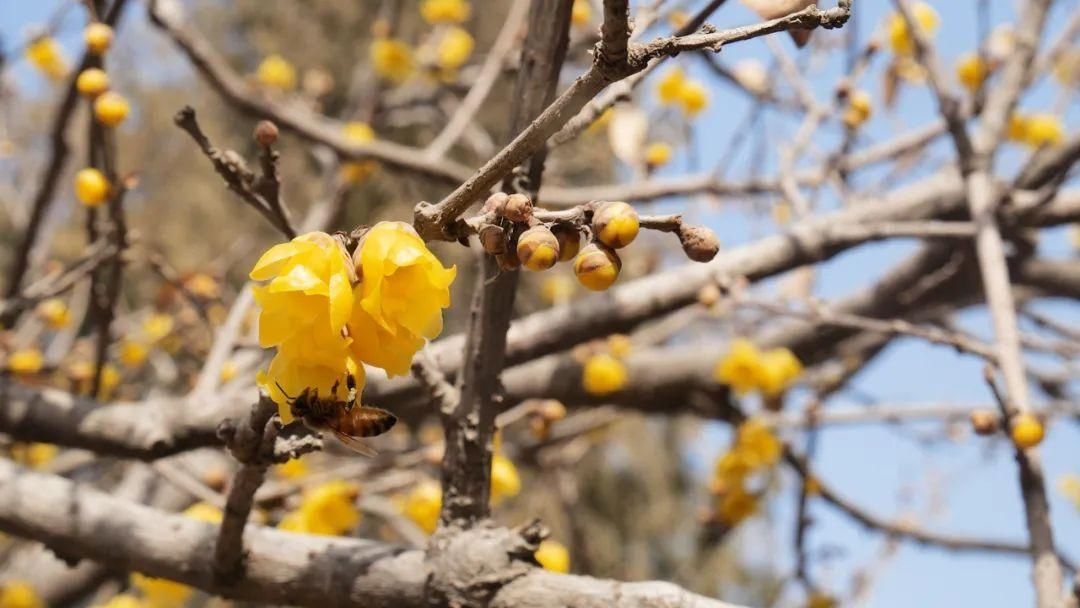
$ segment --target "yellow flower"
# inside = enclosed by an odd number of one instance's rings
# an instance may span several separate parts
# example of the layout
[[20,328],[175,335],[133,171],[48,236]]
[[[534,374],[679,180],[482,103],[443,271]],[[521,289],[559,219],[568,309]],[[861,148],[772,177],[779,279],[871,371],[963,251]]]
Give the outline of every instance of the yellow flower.
[[820,495],[822,490],[820,481],[817,477],[810,475],[806,477],[804,484],[804,491],[806,496],[811,497]]
[[76,88],[79,93],[85,97],[94,98],[108,90],[110,83],[108,75],[104,70],[97,68],[89,68],[80,72],[76,80]]
[[440,484],[431,480],[424,480],[414,486],[404,500],[402,508],[404,515],[426,532],[430,534],[436,529],[438,523],[442,497]]
[[[73,384],[72,390],[76,393],[89,396],[95,367],[89,361],[81,360],[70,363],[67,367],[67,374]],[[107,399],[119,384],[121,379],[118,371],[112,364],[107,363],[103,366],[100,387],[97,397],[101,399]]]
[[591,134],[596,133],[607,127],[612,121],[614,114],[614,109],[610,107],[602,112],[586,129],[586,132]]
[[473,37],[465,30],[459,27],[452,27],[444,32],[437,46],[436,53],[438,66],[444,70],[456,70],[467,62],[473,51],[475,44]]
[[615,357],[620,358],[624,358],[629,355],[633,347],[633,343],[630,337],[623,334],[612,334],[607,339],[606,344],[609,352]]
[[1052,72],[1055,79],[1063,86],[1072,86],[1080,84],[1080,48],[1071,48],[1062,52],[1055,61],[1052,67]]
[[19,580],[13,580],[4,583],[2,589],[0,589],[0,608],[42,608],[46,605],[41,599],[34,588],[27,582]]
[[842,118],[845,125],[852,129],[858,128],[868,120],[872,114],[873,110],[872,100],[869,94],[861,90],[856,90],[851,93],[848,98],[848,103]]
[[306,533],[335,536],[345,534],[352,530],[360,522],[360,513],[355,503],[359,492],[358,487],[354,484],[340,480],[336,480],[321,484],[305,491],[301,504],[298,511]]
[[682,68],[674,68],[667,71],[657,84],[657,95],[659,100],[662,104],[669,105],[679,103],[682,89],[686,81],[685,73]]
[[179,608],[184,605],[194,592],[193,588],[181,583],[165,579],[148,576],[138,572],[133,572],[130,577],[131,586],[139,590],[142,597],[144,605],[153,608]]
[[468,19],[471,11],[470,3],[463,0],[424,0],[420,7],[421,17],[430,24],[449,23],[461,23]]
[[77,199],[84,205],[88,207],[95,207],[106,201],[111,191],[111,185],[102,172],[93,168],[83,168],[76,173],[74,183],[74,189]]
[[541,542],[534,554],[535,559],[543,568],[556,573],[568,573],[570,568],[570,558],[568,549],[560,543],[550,539]]
[[220,523],[223,518],[223,513],[220,508],[205,502],[199,502],[190,506],[183,511],[183,515],[189,518],[208,523]]
[[36,313],[46,324],[50,328],[55,330],[64,328],[70,325],[71,321],[71,313],[65,302],[59,298],[50,298],[40,302],[36,308]]
[[744,338],[739,338],[732,341],[731,347],[727,353],[718,363],[714,370],[714,377],[717,381],[727,385],[737,394],[742,395],[759,386],[762,371],[761,353],[754,344]]
[[218,299],[221,295],[221,286],[215,278],[203,272],[197,272],[186,278],[183,283],[185,289],[192,294],[206,300],[213,300]]
[[1041,443],[1045,435],[1045,428],[1041,421],[1033,415],[1024,413],[1017,416],[1012,425],[1010,433],[1014,443],[1019,449],[1026,449],[1034,447]]
[[94,102],[94,114],[98,121],[105,126],[110,127],[115,127],[124,121],[130,110],[129,105],[125,98],[118,93],[111,91],[99,95]]
[[541,285],[541,295],[545,301],[551,304],[560,304],[568,301],[573,295],[576,288],[575,281],[564,275],[551,275],[545,277]]
[[744,450],[733,449],[724,453],[716,462],[714,466],[714,481],[718,483],[718,489],[725,490],[742,485],[743,481],[753,472],[754,465]]
[[684,83],[679,94],[679,102],[685,114],[689,117],[695,116],[707,106],[709,101],[707,89],[703,84],[697,81],[689,80]]
[[571,22],[573,26],[582,27],[588,25],[592,18],[592,8],[589,0],[574,0],[572,7],[571,18]]
[[1011,116],[1008,123],[1006,135],[1008,139],[1024,144],[1032,148],[1039,148],[1043,146],[1060,144],[1064,138],[1064,130],[1060,118],[1052,114],[1047,113],[1025,114],[1018,113]]
[[717,514],[721,522],[729,526],[737,525],[754,514],[758,507],[758,497],[737,486],[724,493],[719,502]]
[[759,387],[763,394],[770,396],[778,395],[788,388],[793,381],[797,379],[802,372],[802,365],[796,356],[787,348],[777,348],[764,352],[761,358],[761,374]]
[[[372,174],[379,166],[377,161],[369,160],[347,162],[342,166],[341,175],[344,180],[354,183],[362,181]],[[363,144],[376,140],[375,132],[367,122],[352,121],[345,124],[343,128],[343,134],[348,141]]]
[[26,46],[25,51],[26,58],[32,65],[49,78],[53,80],[58,80],[64,77],[68,70],[67,61],[59,44],[52,38],[48,36],[43,36],[36,39]]
[[1080,475],[1074,473],[1070,473],[1061,476],[1058,481],[1058,491],[1073,503],[1076,508],[1080,511]]
[[290,91],[295,88],[297,78],[295,68],[290,62],[279,55],[273,54],[263,59],[256,70],[256,78],[263,86],[284,91]]
[[585,362],[582,375],[583,388],[588,394],[596,396],[604,396],[621,390],[627,382],[627,372],[622,362],[609,354],[597,354],[592,356]]
[[174,324],[173,318],[169,315],[164,313],[154,313],[145,318],[141,325],[141,329],[144,336],[151,343],[157,342],[171,334]]
[[[912,36],[903,17],[900,13],[892,13],[888,18],[886,26],[888,41],[893,52],[898,55],[911,55],[914,51],[914,42]],[[910,7],[910,13],[915,24],[923,36],[929,38],[937,31],[940,20],[936,11],[927,2],[918,2]]]
[[59,449],[56,445],[44,443],[17,443],[12,445],[11,450],[12,459],[30,468],[37,469],[44,467],[55,458],[59,451]]
[[665,142],[653,142],[647,145],[644,155],[645,160],[648,165],[652,167],[659,167],[667,164],[670,160],[673,153],[671,145]]
[[6,368],[11,372],[17,374],[33,374],[39,372],[44,365],[44,358],[40,350],[33,348],[26,348],[16,350],[7,356]]
[[361,361],[385,369],[390,376],[408,373],[413,355],[426,341],[440,335],[442,328],[442,309],[450,305],[450,286],[456,275],[456,267],[444,268],[411,226],[401,222],[379,222],[364,235],[354,255],[356,270],[362,280],[354,291],[355,305],[348,323],[352,341],[350,346],[353,354]]
[[124,340],[119,347],[120,351],[118,357],[120,363],[126,367],[134,369],[140,367],[145,361],[149,353],[148,347],[144,344],[140,342],[132,340]]
[[117,594],[102,604],[97,604],[95,608],[141,608],[145,605],[140,599],[130,594]]
[[88,50],[93,54],[100,55],[106,52],[111,45],[113,38],[113,30],[109,25],[98,22],[94,22],[85,27],[83,33],[83,37]]
[[515,465],[510,459],[501,454],[495,454],[492,459],[491,470],[491,500],[494,505],[506,498],[511,498],[520,493],[521,483],[519,475]]
[[981,56],[975,53],[966,53],[957,61],[956,68],[957,80],[967,89],[972,92],[977,91],[985,81],[989,72],[988,66]]
[[770,429],[761,421],[754,419],[748,419],[739,426],[736,432],[736,449],[741,452],[746,459],[748,464],[753,468],[757,468],[774,465],[778,460],[782,452],[782,445]]
[[400,40],[388,38],[378,38],[371,43],[370,52],[372,63],[377,76],[396,84],[403,82],[412,74],[414,67],[412,50],[407,44]]
[[275,471],[278,476],[282,478],[291,480],[301,478],[307,475],[309,471],[306,461],[302,458],[293,458],[284,463],[275,466]]
[[238,367],[234,360],[228,360],[223,363],[219,373],[219,381],[222,383],[226,383],[235,378],[238,371]]

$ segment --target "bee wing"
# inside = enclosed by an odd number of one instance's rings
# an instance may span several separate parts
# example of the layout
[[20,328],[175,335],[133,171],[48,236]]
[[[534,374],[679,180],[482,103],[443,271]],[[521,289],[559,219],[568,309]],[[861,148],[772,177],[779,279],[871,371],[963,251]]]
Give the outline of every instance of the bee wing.
[[359,439],[353,436],[337,431],[333,431],[336,438],[345,446],[362,455],[373,458],[379,454],[376,450]]

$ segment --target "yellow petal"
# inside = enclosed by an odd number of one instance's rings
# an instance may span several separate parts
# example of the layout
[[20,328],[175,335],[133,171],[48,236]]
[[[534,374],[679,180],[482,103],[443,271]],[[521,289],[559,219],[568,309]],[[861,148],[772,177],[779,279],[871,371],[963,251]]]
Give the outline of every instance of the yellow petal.
[[269,280],[280,272],[291,258],[298,252],[298,246],[293,242],[289,242],[276,245],[272,247],[264,253],[256,263],[249,275],[249,279],[260,281],[265,280]]

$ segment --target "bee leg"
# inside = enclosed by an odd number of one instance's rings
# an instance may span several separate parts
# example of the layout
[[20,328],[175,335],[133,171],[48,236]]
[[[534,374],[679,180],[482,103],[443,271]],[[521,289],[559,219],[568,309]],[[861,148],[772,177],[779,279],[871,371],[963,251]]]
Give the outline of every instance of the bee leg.
[[331,396],[335,401],[337,398],[337,392],[340,382],[339,380],[335,380],[331,388]]

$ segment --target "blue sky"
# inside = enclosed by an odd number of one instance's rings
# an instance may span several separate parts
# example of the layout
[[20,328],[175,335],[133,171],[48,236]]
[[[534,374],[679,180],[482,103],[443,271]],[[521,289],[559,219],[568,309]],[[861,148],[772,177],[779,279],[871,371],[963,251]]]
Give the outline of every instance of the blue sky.
[[[828,429],[822,433],[816,465],[820,476],[853,500],[885,517],[912,513],[929,529],[1016,540],[1026,537],[1012,453],[1003,441],[970,438],[922,444],[913,437],[940,431],[940,425],[924,424],[895,428],[865,425]],[[931,608],[967,605],[1012,607],[1033,605],[1029,562],[1024,558],[952,553],[905,543],[877,579],[867,605],[877,608]],[[990,397],[981,378],[981,361],[913,340],[901,340],[854,381],[856,387],[887,403],[956,401],[964,404],[989,403]],[[814,571],[818,579],[836,591],[847,591],[849,573],[867,563],[884,540],[880,535],[864,531],[826,505],[815,503],[811,510],[816,522],[810,537],[812,550],[838,546],[842,552]],[[681,153],[662,173],[672,175],[687,171],[692,157],[697,168],[708,168],[717,162],[750,108],[748,99],[720,83],[712,91],[711,106],[695,120],[694,154]],[[917,243],[897,241],[860,247],[822,266],[817,289],[818,296],[834,298],[854,291],[915,250]],[[791,537],[794,502],[792,480],[788,478],[764,517],[777,526],[774,534],[763,534],[759,523],[749,523],[738,537],[749,558],[771,563],[782,573],[791,567]],[[713,226],[726,246],[742,244],[775,230],[767,215],[751,214],[740,201],[730,201],[718,208],[693,204],[690,213]],[[976,45],[976,0],[940,0],[932,2],[943,22],[935,39],[946,65]],[[863,132],[863,142],[879,141],[933,119],[934,103],[923,87],[908,87],[893,113],[879,107]],[[5,51],[22,45],[29,25],[43,23],[61,3],[57,0],[0,0],[0,34]],[[1050,428],[1043,455],[1050,486],[1064,472],[1080,472],[1080,432],[1074,422],[1060,421]],[[1074,559],[1080,559],[1080,513],[1054,491],[1050,500],[1057,541]],[[701,445],[695,446],[689,463],[699,471],[707,469],[706,458],[725,448],[727,430],[712,424]],[[863,36],[870,33],[892,7],[888,0],[856,0],[856,18]],[[729,65],[751,56],[768,65],[771,58],[763,41],[751,41],[726,48],[721,56]],[[820,101],[828,100],[843,61],[838,56],[809,80]],[[1058,101],[1057,88],[1045,80],[1022,100],[1022,108],[1047,111]],[[81,10],[73,9],[62,23],[59,36],[73,58],[82,22]],[[721,27],[756,21],[751,13],[732,0],[712,22]],[[1064,228],[1045,234],[1039,252],[1054,257],[1070,256]],[[11,74],[25,90],[48,93],[48,85],[19,61]],[[790,138],[798,123],[771,112],[766,121],[775,138]],[[989,322],[984,312],[962,314],[961,326],[990,339]],[[878,96],[881,70],[888,53],[882,53],[858,85]],[[1055,301],[1040,307],[1080,325],[1080,312],[1074,302]],[[993,23],[1014,20],[1013,2],[990,2]],[[713,83],[700,61],[686,55],[676,60],[693,75]],[[1013,171],[1024,152],[1012,147],[998,158],[1002,172]],[[1074,2],[1057,2],[1049,26],[1054,36]],[[1068,131],[1075,132],[1080,122],[1080,104],[1071,103],[1064,118]],[[926,487],[937,480],[940,507],[926,514]],[[752,161],[749,149],[745,147],[730,175],[738,177]],[[776,150],[768,150],[761,168],[765,176],[775,171]],[[943,139],[932,148],[940,158],[951,158],[950,143]],[[640,101],[650,105],[651,82],[641,90]],[[818,203],[825,208],[838,204],[827,192]],[[905,505],[900,496],[914,489],[916,500]],[[828,405],[855,404],[842,394]],[[823,137],[817,150],[828,150],[835,142]],[[796,52],[786,36],[781,41],[788,53]],[[142,19],[138,4],[129,17]],[[684,208],[686,200],[664,202]],[[814,35],[839,36],[831,31]]]

